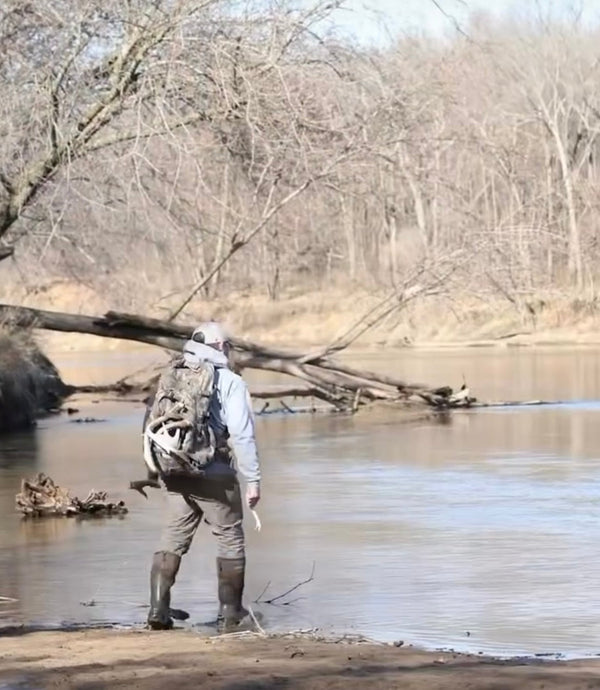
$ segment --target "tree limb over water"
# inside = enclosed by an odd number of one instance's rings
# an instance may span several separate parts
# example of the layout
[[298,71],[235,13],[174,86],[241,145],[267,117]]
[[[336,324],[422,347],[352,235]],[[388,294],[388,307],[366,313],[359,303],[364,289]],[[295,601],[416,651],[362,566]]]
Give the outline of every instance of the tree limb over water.
[[[233,337],[233,364],[239,371],[248,368],[282,373],[300,380],[302,384],[257,389],[252,392],[257,398],[314,397],[327,402],[340,411],[355,411],[365,404],[376,401],[407,403],[441,409],[467,407],[474,401],[465,386],[456,393],[448,386],[433,388],[420,384],[409,383],[397,377],[350,367],[333,359],[330,355],[343,349],[338,342],[310,353],[267,346],[244,339]],[[75,332],[147,343],[175,351],[181,351],[184,341],[191,336],[194,327],[137,315],[109,312],[102,316],[79,315],[0,304],[0,321],[22,328],[38,328],[66,332]],[[118,392],[124,394],[148,390],[153,380],[137,385],[122,379],[111,386],[93,387],[70,387],[71,392]]]

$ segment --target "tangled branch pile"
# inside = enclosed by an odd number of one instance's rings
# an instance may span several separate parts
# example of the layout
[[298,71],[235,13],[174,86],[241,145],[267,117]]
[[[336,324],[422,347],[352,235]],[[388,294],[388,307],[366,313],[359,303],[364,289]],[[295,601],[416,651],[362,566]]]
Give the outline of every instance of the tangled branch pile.
[[85,514],[103,516],[107,515],[124,514],[128,512],[123,501],[115,503],[108,501],[106,492],[90,491],[87,497],[83,500],[70,496],[68,490],[56,485],[52,479],[43,473],[39,473],[31,480],[22,480],[21,491],[16,496],[16,509],[26,516],[35,517],[58,516],[71,516]]

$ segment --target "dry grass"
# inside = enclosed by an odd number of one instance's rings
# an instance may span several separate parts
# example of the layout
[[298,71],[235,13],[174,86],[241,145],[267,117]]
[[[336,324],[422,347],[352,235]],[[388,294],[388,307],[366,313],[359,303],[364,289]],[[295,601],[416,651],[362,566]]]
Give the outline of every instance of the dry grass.
[[[465,292],[418,299],[393,313],[364,334],[356,343],[357,347],[458,344],[476,341],[504,341],[508,339],[581,342],[600,340],[600,300],[557,291],[542,293],[512,302],[502,296],[491,294],[482,297]],[[237,335],[262,341],[293,346],[321,345],[333,341],[364,317],[385,295],[359,290],[350,291],[332,288],[326,291],[314,291],[285,296],[275,303],[264,296],[239,293],[225,299],[195,303],[185,316],[189,322],[209,318],[224,320]],[[153,312],[158,317],[165,313]]]
[[[562,342],[583,343],[600,341],[600,301],[592,295],[585,297],[564,291],[538,293],[534,296],[509,299],[498,294],[478,295],[468,292],[419,299],[394,313],[362,336],[356,343],[358,347],[462,344],[475,341],[504,342],[519,340],[523,342]],[[267,343],[297,346],[321,345],[332,341],[365,315],[384,295],[357,289],[351,291],[332,287],[325,291],[289,292],[276,302],[261,294],[239,292],[208,301],[197,299],[179,319],[191,323],[213,318],[223,321],[234,334]],[[74,313],[101,314],[110,309],[120,309],[118,299],[66,281],[55,281],[26,294],[0,295],[0,299],[27,306]],[[118,347],[118,342],[90,336],[44,333],[43,342],[45,350],[80,349],[108,349]],[[140,301],[134,309],[146,315],[164,319],[178,302],[180,296],[173,296],[171,300],[149,305]]]

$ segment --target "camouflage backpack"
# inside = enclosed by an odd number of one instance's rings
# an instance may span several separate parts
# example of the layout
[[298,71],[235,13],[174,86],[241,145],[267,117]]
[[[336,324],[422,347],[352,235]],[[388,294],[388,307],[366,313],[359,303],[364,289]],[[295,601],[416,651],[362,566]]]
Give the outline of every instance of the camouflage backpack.
[[155,397],[147,419],[144,431],[144,459],[151,472],[157,472],[162,478],[179,477],[199,477],[203,475],[205,466],[214,458],[216,447],[215,435],[208,422],[209,407],[214,388],[215,377],[214,366],[206,361],[196,366],[187,364],[181,356],[173,361],[170,366],[160,377]]

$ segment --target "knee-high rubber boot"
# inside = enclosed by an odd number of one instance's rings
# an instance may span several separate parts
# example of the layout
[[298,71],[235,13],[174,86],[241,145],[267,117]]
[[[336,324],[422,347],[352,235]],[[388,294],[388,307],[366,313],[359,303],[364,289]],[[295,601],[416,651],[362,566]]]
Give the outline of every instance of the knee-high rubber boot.
[[150,578],[150,609],[148,617],[148,626],[154,630],[166,630],[172,628],[173,624],[170,612],[170,591],[180,566],[181,557],[171,552],[162,551],[154,554]]
[[219,617],[225,629],[236,626],[248,613],[242,604],[245,574],[245,558],[226,559],[218,557],[217,561],[219,610]]

